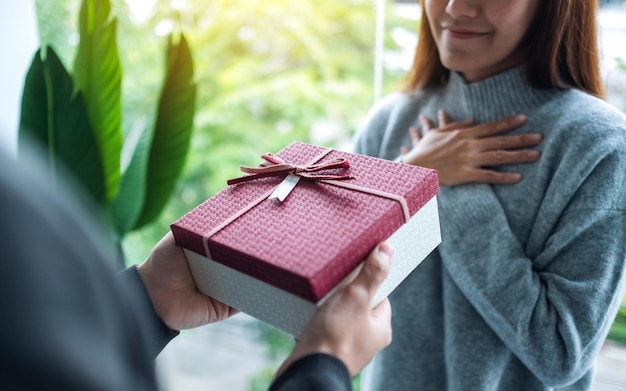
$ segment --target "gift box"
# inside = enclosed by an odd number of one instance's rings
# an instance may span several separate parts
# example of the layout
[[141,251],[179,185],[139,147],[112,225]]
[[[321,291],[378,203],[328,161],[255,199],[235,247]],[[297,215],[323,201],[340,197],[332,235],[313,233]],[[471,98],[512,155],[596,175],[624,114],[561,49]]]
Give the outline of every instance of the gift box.
[[441,241],[436,197],[439,187],[435,170],[340,151],[299,142],[294,142],[276,154],[264,154],[265,162],[257,167],[241,167],[247,175],[231,180],[227,187],[176,221],[171,227],[177,244],[183,248],[196,283],[200,291],[258,319],[297,337],[315,311],[333,291],[349,281],[370,251],[380,242],[385,240],[395,248],[391,272],[376,294],[372,307],[384,299]]

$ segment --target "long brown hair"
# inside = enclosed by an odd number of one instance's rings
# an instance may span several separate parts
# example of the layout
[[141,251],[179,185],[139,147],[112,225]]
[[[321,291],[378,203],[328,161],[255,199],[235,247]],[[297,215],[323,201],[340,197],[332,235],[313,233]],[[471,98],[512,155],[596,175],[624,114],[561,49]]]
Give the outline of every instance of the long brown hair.
[[[541,0],[534,20],[531,24],[521,45],[527,48],[528,55],[526,76],[529,83],[536,88],[576,88],[599,97],[604,97],[604,88],[600,72],[597,27],[596,22],[597,0]],[[407,92],[420,88],[445,84],[449,77],[449,70],[441,63],[438,50],[433,37],[425,10],[424,0],[422,0],[422,17],[418,33],[419,38],[412,67],[406,76],[402,90]]]

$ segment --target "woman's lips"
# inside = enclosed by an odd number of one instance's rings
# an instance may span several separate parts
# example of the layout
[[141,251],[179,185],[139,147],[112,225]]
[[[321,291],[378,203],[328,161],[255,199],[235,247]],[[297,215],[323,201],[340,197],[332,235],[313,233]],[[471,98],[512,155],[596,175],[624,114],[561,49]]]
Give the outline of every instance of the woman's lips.
[[482,37],[489,34],[488,32],[476,31],[469,30],[456,28],[452,27],[444,27],[444,30],[450,37],[460,39],[469,39]]

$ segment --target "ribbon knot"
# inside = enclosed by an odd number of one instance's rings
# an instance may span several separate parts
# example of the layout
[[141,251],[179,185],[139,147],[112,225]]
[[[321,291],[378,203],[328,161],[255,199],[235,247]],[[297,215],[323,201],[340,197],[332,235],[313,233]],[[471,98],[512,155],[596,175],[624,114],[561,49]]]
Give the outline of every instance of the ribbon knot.
[[285,162],[283,159],[270,153],[266,153],[261,156],[265,161],[258,167],[254,167],[240,166],[241,171],[247,174],[241,177],[230,179],[226,183],[230,185],[248,181],[259,178],[292,174],[312,181],[349,179],[354,178],[346,172],[339,174],[314,174],[322,171],[336,169],[348,169],[350,165],[349,161],[343,157],[339,157],[322,163],[302,165],[298,165]]

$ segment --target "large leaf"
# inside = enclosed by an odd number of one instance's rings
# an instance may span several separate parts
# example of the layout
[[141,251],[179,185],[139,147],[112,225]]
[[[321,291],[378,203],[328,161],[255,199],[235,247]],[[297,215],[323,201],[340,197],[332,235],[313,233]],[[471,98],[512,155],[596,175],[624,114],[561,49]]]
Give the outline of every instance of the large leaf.
[[107,200],[112,200],[118,190],[120,178],[120,160],[122,145],[121,83],[122,73],[117,46],[116,31],[116,20],[111,17],[111,6],[109,0],[83,0],[80,9],[79,23],[80,41],[75,60],[73,72],[77,89],[83,92],[90,120],[99,143],[106,180],[106,190]]
[[155,219],[168,201],[183,167],[189,147],[195,110],[196,85],[193,79],[193,62],[190,50],[185,37],[181,34],[178,44],[174,43],[171,35],[168,39],[165,79],[161,94],[154,128],[144,131],[134,151],[131,162],[123,175],[119,193],[112,205],[113,220],[120,236],[134,229],[139,228]]
[[194,80],[193,60],[187,41],[182,33],[178,43],[174,43],[171,34],[168,38],[167,61],[167,70],[164,84],[159,103],[148,165],[147,188],[147,194],[143,211],[135,227],[138,228],[150,222],[157,217],[169,199],[174,188],[177,180],[182,171],[189,147],[193,127],[196,96],[196,84]]
[[111,213],[113,221],[117,234],[121,238],[128,232],[134,228],[143,210],[145,202],[147,187],[147,176],[150,150],[150,146],[153,136],[153,130],[148,128],[143,131],[134,150],[131,161],[122,177],[118,194],[111,205]]
[[66,165],[65,169],[75,176],[79,184],[83,185],[97,202],[104,202],[105,193],[104,176],[97,142],[89,122],[83,98],[80,93],[74,93],[73,81],[52,48],[48,48],[46,58],[42,59],[41,49],[37,51],[27,75],[21,105],[21,113],[18,145],[20,153],[25,153],[31,139],[41,143],[46,151],[52,178],[56,178],[61,165]]

